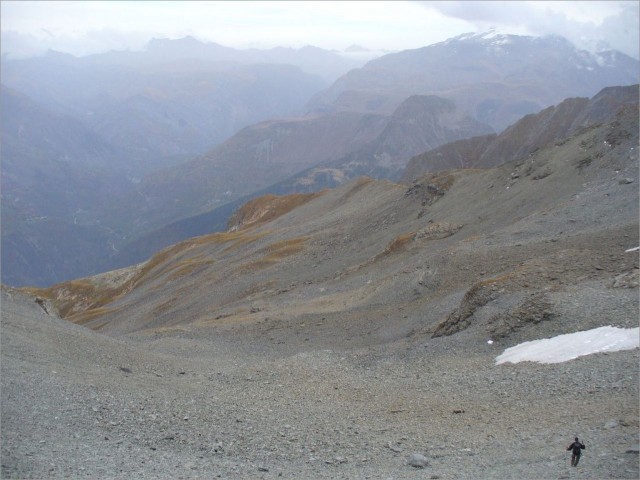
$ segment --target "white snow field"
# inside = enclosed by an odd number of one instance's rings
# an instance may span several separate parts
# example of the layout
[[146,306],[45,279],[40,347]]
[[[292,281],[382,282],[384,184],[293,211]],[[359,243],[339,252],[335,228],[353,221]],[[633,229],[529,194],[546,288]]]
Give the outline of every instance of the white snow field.
[[514,363],[529,361],[544,363],[562,363],[583,356],[595,353],[635,349],[639,346],[640,328],[627,329],[610,326],[604,326],[595,329],[557,336],[551,338],[525,342],[505,350],[501,355],[496,358],[496,365],[509,362]]

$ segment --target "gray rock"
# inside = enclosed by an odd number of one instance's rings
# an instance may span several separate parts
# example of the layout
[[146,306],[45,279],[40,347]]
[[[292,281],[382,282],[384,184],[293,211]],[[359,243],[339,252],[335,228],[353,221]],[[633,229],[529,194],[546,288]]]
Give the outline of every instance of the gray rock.
[[618,420],[612,419],[605,423],[605,428],[609,428],[609,429],[618,427],[619,425],[619,424]]
[[408,463],[411,466],[415,468],[423,468],[429,465],[428,460],[424,455],[418,453],[414,453],[409,456]]

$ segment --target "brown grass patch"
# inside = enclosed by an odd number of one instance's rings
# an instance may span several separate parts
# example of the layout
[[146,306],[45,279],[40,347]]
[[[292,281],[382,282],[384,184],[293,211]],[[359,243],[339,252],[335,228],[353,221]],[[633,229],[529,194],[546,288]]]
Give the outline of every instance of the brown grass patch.
[[114,301],[133,290],[143,281],[147,282],[159,278],[163,275],[169,274],[166,282],[188,275],[198,268],[213,263],[213,260],[204,260],[200,257],[188,258],[177,262],[172,261],[178,256],[197,246],[212,244],[232,243],[224,252],[254,241],[270,233],[266,231],[251,234],[247,230],[239,232],[225,232],[206,235],[189,239],[167,248],[157,253],[141,266],[140,271],[133,275],[126,281],[111,287],[98,280],[98,276],[64,282],[47,288],[26,288],[22,290],[34,296],[50,300],[61,317],[77,323],[81,322],[85,323],[94,318],[106,313],[104,306]]
[[100,307],[110,302],[113,298],[114,293],[125,290],[126,285],[113,289],[102,289],[90,281],[90,279],[82,279],[65,282],[46,288],[29,288],[24,290],[32,295],[50,300],[53,304],[58,314],[63,318],[70,318],[79,313],[93,308]]
[[391,254],[405,250],[409,244],[413,242],[416,238],[417,232],[409,232],[397,236],[389,243],[385,250],[379,253],[372,257],[363,264],[351,268],[346,270],[355,271],[364,266],[373,263],[379,260],[383,257]]
[[153,309],[153,316],[160,315],[165,313],[172,308],[175,303],[177,299],[177,297],[173,297],[159,305]]
[[265,195],[249,201],[242,206],[233,214],[228,223],[228,230],[233,233],[271,221],[283,215],[317,197],[324,194],[325,191],[311,193],[299,193],[282,196],[270,195]]
[[352,187],[344,196],[340,198],[340,204],[345,202],[367,186],[374,182],[374,178],[364,176],[357,179],[352,183]]
[[461,240],[461,243],[471,243],[480,240],[482,237],[479,235],[472,235],[472,236],[465,238]]
[[390,242],[381,255],[388,255],[405,249],[416,237],[416,232],[409,232],[400,235]]
[[404,250],[406,246],[414,240],[416,236],[416,232],[410,232],[408,233],[402,234],[396,237],[387,247],[384,252],[386,254],[397,252],[397,251]]
[[181,261],[172,267],[171,272],[166,279],[165,284],[169,282],[188,275],[193,273],[197,269],[200,267],[204,267],[215,263],[215,261],[210,259],[194,258],[190,258]]
[[267,235],[271,233],[271,232],[267,230],[255,233],[250,235],[244,230],[240,233],[244,232],[244,235],[242,235],[223,251],[223,253],[227,253],[236,249],[241,246],[254,242]]
[[67,320],[80,325],[84,325],[95,319],[99,317],[115,311],[114,309],[110,309],[105,307],[98,307],[86,311],[80,312],[74,315],[70,316]]
[[308,237],[296,237],[298,238],[288,239],[273,243],[265,247],[258,252],[266,254],[271,258],[275,258],[277,259],[297,253],[303,250],[305,242],[310,238]]
[[303,250],[305,242],[310,238],[308,237],[299,237],[297,238],[289,239],[273,243],[259,250],[256,254],[263,254],[263,257],[240,267],[239,272],[246,273],[256,269],[265,268],[274,264],[286,257],[297,254]]
[[[172,261],[175,257],[193,247],[211,244],[220,244],[231,243],[222,252],[227,253],[241,246],[255,241],[269,234],[269,231],[264,231],[251,234],[246,231],[236,232],[218,232],[193,238],[182,242],[167,249],[153,256],[151,260],[144,267],[140,278],[146,277],[147,280],[157,278],[166,273],[172,272],[167,281],[170,281],[193,272],[197,267],[214,263],[216,260],[203,260],[197,257],[185,259],[175,264]],[[151,276],[150,273],[157,267],[162,267]]]

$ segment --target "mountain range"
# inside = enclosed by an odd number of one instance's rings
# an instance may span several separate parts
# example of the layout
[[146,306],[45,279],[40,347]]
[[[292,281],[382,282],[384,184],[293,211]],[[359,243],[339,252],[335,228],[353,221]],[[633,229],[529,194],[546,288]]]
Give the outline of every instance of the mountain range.
[[123,65],[134,66],[142,63],[149,66],[177,62],[181,62],[184,66],[195,65],[199,63],[236,64],[252,65],[261,64],[288,65],[297,67],[310,74],[319,76],[329,83],[353,68],[361,66],[364,61],[332,51],[308,45],[299,49],[280,47],[265,49],[252,48],[246,49],[237,49],[210,42],[201,41],[191,36],[187,36],[180,39],[155,38],[150,40],[143,52],[116,51],[85,57],[88,62],[104,65]]
[[[69,174],[68,185],[61,184],[51,168],[41,176],[33,159],[49,155],[46,146],[35,141],[29,149],[13,148],[3,160],[3,183],[6,165],[25,167],[6,174],[14,187],[3,192],[3,281],[15,285],[44,285],[144,260],[159,247],[184,238],[185,231],[211,231],[225,225],[234,207],[262,193],[309,192],[340,185],[360,175],[398,180],[409,158],[456,140],[497,132],[527,114],[548,107],[566,91],[595,95],[602,87],[637,82],[637,61],[614,52],[594,55],[579,51],[563,39],[486,35],[466,35],[422,49],[386,55],[348,73],[319,94],[323,79],[286,64],[253,64],[249,53],[237,53],[237,62],[227,61],[234,51],[188,38],[179,41],[157,40],[144,52],[119,52],[80,58],[53,52],[39,58],[2,62],[3,92],[8,87],[30,105],[22,122],[47,131],[57,131],[41,123],[57,115],[78,125],[78,132],[85,130],[84,143],[75,135],[56,135],[57,149],[62,156],[87,149],[87,139],[97,142],[88,151],[110,151],[112,156],[88,161],[101,169]],[[14,137],[20,130],[3,121],[3,143],[21,145]],[[258,52],[275,63],[296,57],[291,51]],[[31,205],[29,213],[11,213],[16,205]],[[55,232],[56,245],[48,243],[48,232]],[[333,54],[322,53],[329,66]],[[80,241],[84,247],[64,248]],[[52,217],[51,209],[62,213]]]
[[[111,205],[133,189],[145,175],[202,153],[246,125],[268,118],[290,115],[299,111],[312,93],[327,84],[318,75],[303,72],[296,66],[281,64],[245,64],[189,55],[184,41],[152,43],[147,52],[119,52],[80,58],[55,52],[28,60],[2,60],[2,214],[3,220],[2,281],[14,285],[29,283],[41,285],[97,271],[124,236],[116,222],[110,226],[104,218],[110,215]],[[326,54],[338,64],[343,61],[338,55],[314,52],[307,60]],[[260,60],[260,51],[254,51],[254,59]]]
[[[537,323],[567,310],[574,291],[589,288],[603,302],[621,286],[637,287],[638,256],[624,252],[638,244],[638,99],[621,105],[609,121],[588,125],[523,157],[516,157],[497,167],[457,169],[425,174],[409,185],[363,177],[336,188],[316,193],[259,197],[236,211],[226,231],[194,237],[164,249],[145,262],[127,268],[42,289],[27,289],[65,318],[111,334],[181,330],[204,331],[221,323],[260,325],[268,316],[276,321],[314,324],[322,318],[323,328],[308,327],[305,334],[329,341],[323,333],[330,329],[332,346],[316,344],[318,348],[388,341],[410,335],[453,335],[473,326],[492,338],[564,332],[570,321]],[[356,324],[362,327],[357,337],[343,335]],[[627,308],[637,309],[637,298]],[[571,320],[584,325],[586,319]]]
[[[411,117],[404,117],[402,121],[391,121],[379,135],[358,150],[339,159],[322,163],[214,210],[181,220],[152,231],[125,245],[113,258],[113,267],[122,267],[143,261],[160,249],[187,238],[226,228],[231,213],[252,197],[267,194],[288,194],[296,192],[313,192],[342,185],[362,175],[394,179],[408,185],[425,174],[460,168],[486,168],[493,167],[514,159],[525,158],[541,148],[555,143],[583,128],[613,120],[621,106],[638,103],[638,86],[605,88],[591,99],[583,98],[568,99],[557,106],[550,107],[536,114],[530,114],[499,134],[483,135],[447,143],[410,158],[403,170],[399,170],[411,154],[414,143],[424,139],[422,125],[428,124],[423,117],[420,122],[410,122]],[[451,106],[451,102],[435,97],[417,97],[408,98],[407,104],[421,103]],[[393,169],[383,164],[390,159],[389,151],[396,154],[404,148]],[[404,123],[412,123],[416,128],[397,128]],[[426,131],[433,135],[439,130],[433,127]],[[475,124],[475,128],[483,129],[482,124]],[[442,140],[432,140],[434,145]],[[422,148],[430,143],[426,140]],[[393,149],[394,144],[402,147]],[[465,136],[471,136],[469,130]]]
[[[575,93],[499,129],[471,114],[468,103],[432,93],[412,93],[386,112],[334,109],[300,118],[271,120],[248,126],[199,157],[134,180],[113,143],[70,114],[48,107],[14,89],[2,88],[3,275],[58,275],[49,267],[100,258],[100,272],[52,284],[15,288],[1,285],[0,383],[2,478],[398,478],[638,478],[639,361],[640,121],[637,84],[606,86],[582,98]],[[83,185],[95,185],[95,197],[64,196],[66,175]],[[138,188],[139,199],[114,190],[115,202],[98,203],[124,178]],[[577,435],[587,447],[578,468],[571,466],[568,445]],[[135,212],[148,202],[134,227],[121,220],[118,200]],[[110,270],[118,251],[143,258]],[[182,203],[200,215],[170,221]],[[225,197],[229,200],[211,211],[201,197]],[[17,262],[13,272],[5,272],[6,244]],[[20,218],[5,238],[5,212]],[[517,360],[512,353],[526,348],[539,356]],[[86,229],[86,235],[65,238],[70,228]],[[113,256],[95,247],[108,238]],[[94,207],[93,213],[72,210],[85,203]],[[172,215],[152,209],[159,200]],[[620,347],[612,332],[623,334],[626,345]],[[108,183],[109,165],[121,165]],[[5,144],[13,157],[5,164]],[[50,225],[32,233],[28,226]]]
[[416,94],[428,94],[441,96],[453,100],[461,110],[500,131],[527,114],[535,112],[573,96],[593,96],[604,86],[636,84],[638,75],[637,60],[615,51],[605,51],[595,54],[580,50],[561,36],[534,37],[498,34],[490,31],[476,34],[466,34],[422,48],[389,54],[369,62],[363,67],[351,71],[339,79],[329,88],[318,93],[307,107],[309,111],[334,111],[345,110],[378,113],[390,113],[408,96]]
[[112,54],[117,58],[101,62],[92,56],[79,58],[51,51],[44,56],[21,60],[10,60],[2,62],[2,84],[23,93],[49,109],[75,116],[110,142],[126,150],[132,165],[137,165],[141,175],[182,158],[202,153],[247,125],[270,118],[298,113],[310,96],[325,86],[325,81],[292,65],[205,61],[185,57],[179,60],[170,55],[159,60],[152,51],[135,54],[139,58],[130,64],[115,59],[129,56],[123,52]]
[[606,88],[590,99],[584,98],[570,98],[555,106],[549,107],[538,113],[526,116],[497,135],[482,136],[450,143],[411,158],[402,177],[404,182],[410,182],[426,174],[457,168],[484,168],[496,166],[512,159],[525,158],[544,146],[559,141],[577,131],[595,124],[612,121],[618,110],[625,105],[638,103],[638,85],[633,85],[628,87]]
[[[114,216],[131,225],[139,224],[142,231],[171,223],[171,219],[188,217],[205,212],[225,203],[261,190],[296,173],[315,167],[314,178],[299,179],[300,190],[312,190],[337,184],[363,174],[372,174],[378,178],[395,177],[411,156],[451,141],[491,132],[491,128],[471,118],[460,115],[452,102],[434,97],[409,97],[391,116],[353,114],[349,112],[287,120],[263,122],[246,128],[203,156],[148,176],[113,210]],[[338,177],[333,182],[319,184],[314,179],[318,170]]]

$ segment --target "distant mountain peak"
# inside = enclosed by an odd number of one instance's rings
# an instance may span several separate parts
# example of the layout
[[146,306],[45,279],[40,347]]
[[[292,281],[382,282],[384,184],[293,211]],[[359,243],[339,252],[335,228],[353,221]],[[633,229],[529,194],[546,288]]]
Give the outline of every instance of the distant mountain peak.
[[[488,42],[503,41],[522,36],[500,33],[496,28],[492,28],[483,32],[469,32],[448,39],[441,43],[448,44],[456,42]],[[534,38],[532,37],[523,37],[526,38]]]
[[618,51],[614,50],[604,50],[602,51],[595,52],[592,56],[595,61],[599,66],[604,67],[615,67],[616,64],[621,61],[626,57],[630,60],[632,58]]
[[151,51],[151,50],[164,48],[170,46],[189,47],[204,46],[209,42],[203,42],[190,35],[184,37],[176,39],[164,38],[153,38],[148,42],[147,46],[147,50]]
[[45,52],[45,56],[49,58],[66,59],[73,59],[78,58],[68,53],[63,52],[51,49],[48,49],[46,53]]
[[466,44],[473,43],[495,46],[518,42],[533,42],[552,45],[560,45],[565,47],[576,48],[568,39],[560,35],[554,34],[539,36],[520,35],[503,33],[494,28],[481,32],[469,32],[448,39],[436,45],[449,45],[457,43],[462,43]]
[[345,49],[345,52],[351,53],[358,52],[370,52],[370,50],[362,46],[355,44],[354,44]]
[[619,52],[595,54],[577,47],[564,37],[553,35],[537,37],[508,34],[491,29],[487,31],[465,33],[436,44],[386,55],[370,61],[362,68],[349,72],[328,89],[315,96],[309,105],[308,111],[324,112],[351,109],[365,112],[390,114],[408,96],[416,94],[438,95],[454,100],[458,106],[482,122],[490,124],[498,132],[523,116],[559,102],[570,96],[592,96],[600,89],[607,86],[637,83],[638,61]]

